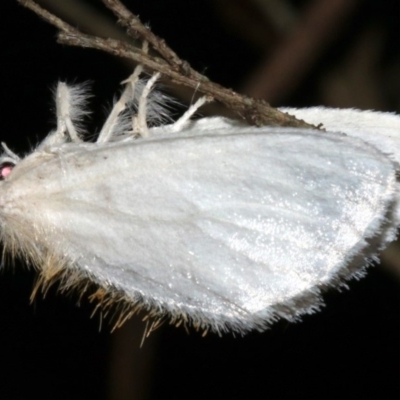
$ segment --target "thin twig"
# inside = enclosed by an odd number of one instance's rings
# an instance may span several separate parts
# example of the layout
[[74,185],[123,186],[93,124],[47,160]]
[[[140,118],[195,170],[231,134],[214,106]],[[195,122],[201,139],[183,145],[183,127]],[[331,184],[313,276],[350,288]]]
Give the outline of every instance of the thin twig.
[[203,75],[192,69],[188,63],[179,59],[177,55],[166,45],[164,41],[156,36],[140,22],[139,18],[126,9],[119,0],[103,0],[106,6],[118,17],[121,24],[127,28],[129,34],[147,41],[159,53],[160,57],[147,54],[140,49],[120,40],[102,38],[85,34],[44,9],[32,0],[16,0],[21,4],[30,9],[60,30],[58,38],[59,43],[88,48],[92,48],[104,51],[116,56],[130,59],[152,71],[160,72],[173,82],[186,86],[215,99],[234,111],[249,124],[258,126],[269,125],[308,128],[317,128],[269,106],[265,101],[244,96],[211,81]]
[[191,69],[188,63],[180,59],[174,51],[166,44],[164,40],[156,36],[149,28],[142,24],[139,18],[128,10],[119,0],[103,0],[103,2],[115,15],[118,19],[118,23],[125,28],[129,36],[136,39],[140,37],[145,40],[172,66],[176,68],[178,67],[181,73],[186,74],[188,70],[192,75],[195,71]]

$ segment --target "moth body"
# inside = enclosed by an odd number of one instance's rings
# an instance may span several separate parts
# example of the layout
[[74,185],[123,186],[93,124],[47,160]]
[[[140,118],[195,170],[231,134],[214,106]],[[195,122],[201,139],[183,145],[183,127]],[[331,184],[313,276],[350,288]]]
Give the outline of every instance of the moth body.
[[[295,322],[303,314],[315,312],[323,304],[319,293],[328,287],[344,285],[347,278],[362,276],[365,268],[381,249],[395,238],[399,219],[397,164],[375,147],[359,139],[339,133],[284,128],[250,127],[221,118],[210,118],[192,122],[187,115],[183,121],[150,128],[140,114],[128,127],[126,114],[136,81],[132,78],[118,104],[118,112],[111,113],[97,143],[82,142],[77,128],[69,135],[74,122],[69,113],[59,111],[58,128],[35,150],[21,161],[15,160],[12,171],[4,170],[0,184],[0,212],[2,239],[6,247],[17,250],[37,267],[45,284],[59,278],[63,288],[83,287],[85,281],[95,282],[106,296],[106,305],[123,302],[128,316],[140,309],[146,309],[152,317],[161,318],[166,314],[176,325],[181,321],[202,330],[246,332],[252,329],[262,330],[279,317]],[[75,94],[62,85],[57,107],[68,109]]]

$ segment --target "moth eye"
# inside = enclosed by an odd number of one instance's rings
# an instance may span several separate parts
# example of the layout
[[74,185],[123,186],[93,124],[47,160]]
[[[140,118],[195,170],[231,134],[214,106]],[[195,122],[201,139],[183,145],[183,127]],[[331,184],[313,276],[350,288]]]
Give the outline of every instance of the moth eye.
[[0,180],[3,180],[8,177],[15,165],[16,164],[14,164],[10,162],[5,162],[0,165]]

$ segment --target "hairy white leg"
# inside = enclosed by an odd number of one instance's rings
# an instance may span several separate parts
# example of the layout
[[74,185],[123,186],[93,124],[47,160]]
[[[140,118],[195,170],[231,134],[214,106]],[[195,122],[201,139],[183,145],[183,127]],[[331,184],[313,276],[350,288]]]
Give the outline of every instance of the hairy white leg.
[[56,99],[57,125],[56,136],[61,138],[65,138],[66,134],[68,134],[72,142],[79,142],[81,141],[76,130],[71,117],[71,97],[70,88],[63,82],[59,82],[57,86]]
[[147,100],[152,88],[157,80],[160,76],[160,73],[156,73],[149,79],[144,88],[142,92],[139,100],[137,120],[137,126],[135,127],[138,131],[142,137],[149,137],[149,130],[147,124]]
[[188,109],[177,121],[172,124],[171,128],[171,132],[179,132],[190,119],[197,110],[205,104],[213,100],[211,97],[207,96],[201,96],[195,103],[191,105]]
[[87,100],[89,96],[87,92],[87,88],[86,84],[68,86],[65,82],[59,82],[56,91],[56,101],[57,129],[48,135],[44,141],[38,146],[38,150],[60,145],[68,141],[77,142],[82,142],[78,134],[79,128],[79,123],[85,115],[89,114],[86,108]]
[[121,83],[126,85],[124,90],[118,101],[114,104],[113,108],[106,121],[102,128],[97,140],[97,143],[104,143],[109,141],[115,132],[117,127],[119,123],[119,116],[126,108],[128,103],[133,100],[135,92],[135,87],[143,68],[141,65],[138,65],[133,72],[130,77]]

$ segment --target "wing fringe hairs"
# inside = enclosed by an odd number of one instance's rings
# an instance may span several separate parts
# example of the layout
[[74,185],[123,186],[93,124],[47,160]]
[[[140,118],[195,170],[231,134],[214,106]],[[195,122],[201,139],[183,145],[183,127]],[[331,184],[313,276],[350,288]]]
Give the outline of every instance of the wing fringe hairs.
[[[9,254],[20,256],[40,272],[33,294],[44,292],[56,281],[63,292],[76,291],[82,296],[87,293],[105,314],[114,313],[114,328],[143,309],[153,322],[148,331],[155,329],[166,318],[175,326],[183,325],[201,331],[244,333],[254,329],[261,331],[280,318],[298,322],[303,314],[312,314],[322,307],[321,292],[330,287],[343,288],[347,279],[363,277],[367,265],[378,260],[377,253],[395,239],[400,219],[399,188],[396,178],[398,148],[399,117],[382,113],[321,109],[312,111],[288,110],[297,116],[347,134],[283,128],[251,127],[219,117],[190,121],[191,116],[209,99],[203,97],[176,122],[149,127],[162,112],[163,98],[151,93],[159,74],[154,75],[145,83],[139,79],[140,67],[125,82],[125,89],[111,111],[95,143],[82,142],[81,118],[86,114],[86,89],[59,83],[56,94],[57,128],[29,155],[21,160],[4,145],[4,153],[0,160],[0,202],[1,238]],[[392,160],[385,155],[390,139],[397,144]],[[357,138],[362,133],[373,146]],[[91,289],[93,283],[98,286],[94,294]],[[378,131],[381,141],[374,139]]]

